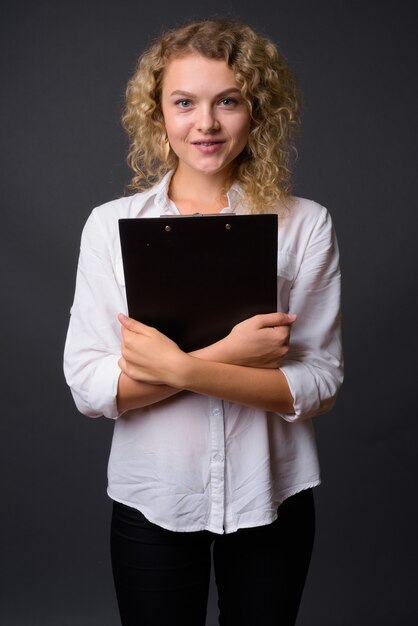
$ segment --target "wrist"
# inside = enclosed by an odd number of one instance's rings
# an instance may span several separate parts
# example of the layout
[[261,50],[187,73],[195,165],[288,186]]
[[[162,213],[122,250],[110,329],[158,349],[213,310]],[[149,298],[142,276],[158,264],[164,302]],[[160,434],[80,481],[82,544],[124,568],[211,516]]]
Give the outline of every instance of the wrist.
[[190,373],[193,367],[193,363],[198,359],[184,352],[180,352],[172,362],[167,373],[165,384],[178,389],[185,389],[190,378]]
[[227,338],[224,338],[210,345],[195,351],[189,353],[189,357],[190,356],[196,357],[203,360],[216,362],[221,363],[226,363],[230,362],[230,357],[228,353],[227,344]]

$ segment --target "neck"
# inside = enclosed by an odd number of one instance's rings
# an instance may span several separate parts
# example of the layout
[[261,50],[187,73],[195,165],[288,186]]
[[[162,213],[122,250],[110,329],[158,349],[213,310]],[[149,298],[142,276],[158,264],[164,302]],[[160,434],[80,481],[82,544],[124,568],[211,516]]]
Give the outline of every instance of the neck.
[[169,196],[176,205],[180,212],[185,214],[198,212],[201,213],[214,213],[218,212],[228,204],[226,193],[229,186],[228,178],[224,172],[211,175],[200,174],[199,172],[186,172],[183,168],[179,167],[174,174],[171,180],[169,190]]

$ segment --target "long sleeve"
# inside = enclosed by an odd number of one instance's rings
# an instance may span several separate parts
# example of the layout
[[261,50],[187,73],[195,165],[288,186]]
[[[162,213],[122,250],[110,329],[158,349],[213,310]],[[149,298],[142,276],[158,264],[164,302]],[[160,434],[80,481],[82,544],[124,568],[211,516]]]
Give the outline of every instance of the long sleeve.
[[[343,368],[340,331],[340,277],[338,248],[330,216],[324,207],[308,200],[296,199],[295,208],[279,227],[278,310],[294,312],[299,316],[292,330],[290,351],[282,369],[294,399],[294,414],[282,415],[285,421],[301,420],[327,411],[332,407],[343,378]],[[83,413],[92,417],[103,415],[114,419],[119,417],[116,404],[117,388],[120,371],[118,364],[121,338],[117,313],[127,311],[117,221],[118,217],[137,217],[139,200],[124,198],[94,210],[83,231],[74,300],[64,354],[64,371],[78,409]],[[152,211],[161,211],[157,204]]]
[[332,408],[343,379],[343,366],[340,321],[340,275],[338,247],[330,216],[325,208],[320,207],[319,214],[307,237],[300,236],[298,248],[296,252],[298,259],[295,276],[289,293],[289,310],[299,316],[292,330],[290,350],[282,370],[286,377],[294,399],[294,415],[282,415],[288,422],[324,413]]
[[64,373],[79,411],[91,417],[105,416],[114,419],[118,417],[116,402],[118,380],[120,373],[118,362],[120,355],[120,328],[117,318],[117,313],[126,311],[126,305],[123,287],[116,274],[116,260],[111,256],[115,247],[114,242],[108,240],[112,235],[107,232],[97,213],[93,211],[83,230],[76,282],[76,288],[64,353]]

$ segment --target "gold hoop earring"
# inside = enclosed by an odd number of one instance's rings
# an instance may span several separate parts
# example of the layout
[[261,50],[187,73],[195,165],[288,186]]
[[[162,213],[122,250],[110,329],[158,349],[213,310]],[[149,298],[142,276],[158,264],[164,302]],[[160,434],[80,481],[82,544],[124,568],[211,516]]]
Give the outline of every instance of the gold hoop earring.
[[162,150],[163,154],[163,160],[166,161],[168,160],[169,155],[171,147],[168,138],[166,134],[165,137],[163,141],[163,146]]

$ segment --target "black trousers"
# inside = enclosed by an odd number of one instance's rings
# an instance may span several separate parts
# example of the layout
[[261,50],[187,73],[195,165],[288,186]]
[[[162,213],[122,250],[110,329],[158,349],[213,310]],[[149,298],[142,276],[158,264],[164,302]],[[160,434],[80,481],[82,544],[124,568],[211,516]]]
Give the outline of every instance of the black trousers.
[[150,523],[140,512],[114,501],[111,531],[111,551],[113,572],[120,613],[123,626],[205,626],[206,613],[211,562],[210,546],[213,542],[214,573],[218,591],[221,626],[292,626],[295,622],[308,569],[313,545],[315,519],[312,490],[306,490],[289,498],[279,507],[277,520],[271,524],[259,527],[239,530],[235,533],[219,535],[206,531],[185,533],[168,531]]

